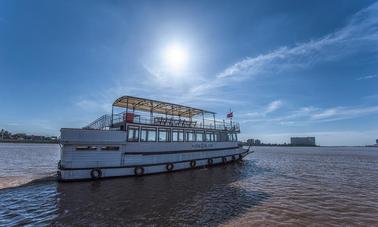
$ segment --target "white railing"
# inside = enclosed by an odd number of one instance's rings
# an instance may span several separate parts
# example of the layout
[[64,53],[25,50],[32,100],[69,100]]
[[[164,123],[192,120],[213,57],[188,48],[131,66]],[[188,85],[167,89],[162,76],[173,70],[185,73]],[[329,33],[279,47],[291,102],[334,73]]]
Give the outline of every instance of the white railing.
[[[128,120],[127,123],[147,124],[151,125],[164,126],[173,127],[171,126],[180,127],[200,128],[209,129],[225,130],[236,131],[240,131],[239,123],[235,122],[216,121],[208,119],[200,120],[202,119],[195,120],[191,120],[182,118],[182,119],[176,117],[148,116],[134,115],[133,118]],[[119,123],[124,122],[124,113],[119,114],[113,114],[113,126]]]

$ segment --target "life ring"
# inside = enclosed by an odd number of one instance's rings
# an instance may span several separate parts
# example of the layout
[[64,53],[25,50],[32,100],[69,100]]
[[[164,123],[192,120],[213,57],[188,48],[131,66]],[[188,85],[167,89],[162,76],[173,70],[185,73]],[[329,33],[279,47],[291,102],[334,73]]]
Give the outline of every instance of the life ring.
[[93,169],[92,168],[90,175],[91,173],[91,178],[94,179],[98,179],[102,177],[102,173],[101,169],[97,168]]
[[140,176],[144,174],[144,168],[140,166],[136,167],[135,166],[134,173],[135,175]]
[[235,161],[236,159],[235,155],[232,156],[232,161]]
[[211,159],[212,158],[208,159],[208,164],[210,167],[213,163],[213,160]]
[[222,157],[222,161],[224,164],[227,163],[227,158],[226,157]]
[[170,163],[168,163],[167,165],[166,163],[166,168],[168,171],[172,171],[174,167],[174,164]]
[[196,161],[195,160],[191,160],[190,162],[190,166],[191,168],[195,168],[196,166]]

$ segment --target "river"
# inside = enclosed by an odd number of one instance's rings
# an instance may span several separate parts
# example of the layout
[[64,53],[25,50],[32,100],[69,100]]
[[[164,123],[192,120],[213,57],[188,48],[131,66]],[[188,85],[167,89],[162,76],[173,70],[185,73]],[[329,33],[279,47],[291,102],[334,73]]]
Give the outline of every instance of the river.
[[126,225],[138,226],[142,225],[177,226],[187,225],[194,226],[234,225],[241,226],[279,225],[316,226],[332,225],[367,226],[378,225],[378,148],[359,147],[315,147],[311,148],[289,147],[255,147],[255,152],[246,158],[243,162],[203,169],[191,170],[140,177],[117,178],[97,181],[58,183],[54,180],[59,153],[59,145],[17,144],[0,144],[0,211],[0,226],[27,225],[39,225],[74,226],[80,225],[103,226]]

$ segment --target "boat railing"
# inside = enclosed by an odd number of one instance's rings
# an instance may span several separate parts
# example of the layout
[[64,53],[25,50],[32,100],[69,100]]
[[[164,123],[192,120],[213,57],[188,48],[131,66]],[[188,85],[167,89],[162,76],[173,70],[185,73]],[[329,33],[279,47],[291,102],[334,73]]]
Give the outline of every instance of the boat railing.
[[129,118],[123,113],[118,114],[113,114],[113,125],[116,125],[120,123],[126,122],[130,123],[143,124],[158,126],[176,127],[195,128],[211,129],[222,130],[227,130],[239,132],[240,128],[239,123],[235,122],[230,122],[215,120],[205,119],[201,120],[195,119],[191,120],[186,118],[177,118],[166,116],[168,117],[160,116],[145,116],[134,114]]
[[111,125],[111,115],[110,115],[107,114],[100,117],[83,128],[84,129],[93,129],[104,130],[109,129],[109,128]]

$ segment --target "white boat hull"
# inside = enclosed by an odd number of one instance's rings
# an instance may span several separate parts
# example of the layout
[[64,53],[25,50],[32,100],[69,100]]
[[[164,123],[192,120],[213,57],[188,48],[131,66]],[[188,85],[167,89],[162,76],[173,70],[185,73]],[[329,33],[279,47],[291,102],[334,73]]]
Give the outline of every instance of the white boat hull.
[[[61,164],[58,173],[59,180],[64,181],[76,180],[95,179],[111,177],[132,176],[152,174],[177,171],[180,170],[208,167],[219,164],[226,164],[231,162],[240,160],[249,153],[248,149],[239,148],[232,150],[212,152],[209,155],[209,151],[181,154],[175,154],[174,157],[165,157],[166,155],[148,155],[149,157],[142,156],[140,157],[132,157],[132,161],[127,162],[123,165],[104,166],[100,165],[87,164],[82,167],[70,168]],[[98,172],[95,172],[95,178],[93,175],[93,171],[99,171],[100,175],[98,177]],[[143,168],[143,173],[137,172],[141,168]],[[195,166],[191,165],[195,160]],[[126,159],[129,159],[126,154]],[[186,158],[190,156],[193,158]],[[129,156],[135,156],[134,154]]]

